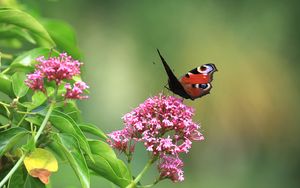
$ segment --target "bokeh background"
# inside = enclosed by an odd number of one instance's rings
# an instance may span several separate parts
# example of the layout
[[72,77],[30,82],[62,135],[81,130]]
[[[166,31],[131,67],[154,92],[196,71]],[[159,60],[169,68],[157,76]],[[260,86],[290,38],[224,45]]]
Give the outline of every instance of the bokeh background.
[[[159,48],[170,65],[178,76],[185,74],[188,70],[205,63],[215,63],[219,71],[215,74],[211,94],[195,101],[184,101],[188,105],[193,106],[196,110],[195,121],[200,122],[206,141],[194,144],[189,154],[185,156],[185,182],[175,184],[170,181],[164,181],[155,187],[159,188],[204,187],[209,188],[222,187],[226,188],[257,187],[264,188],[299,187],[300,181],[299,113],[300,95],[299,78],[300,70],[299,54],[300,44],[299,9],[300,3],[293,1],[230,0],[226,1],[206,0],[192,1],[168,0],[140,1],[59,0],[61,1],[29,1],[29,5],[38,7],[44,17],[62,19],[74,27],[77,33],[79,46],[84,56],[85,68],[85,79],[91,87],[90,99],[80,103],[85,121],[94,123],[107,133],[113,130],[122,128],[121,116],[128,112],[149,97],[162,92],[169,94],[164,88],[167,78],[155,49]],[[62,163],[60,171],[54,175],[53,187],[73,188],[81,186],[72,170]],[[142,146],[135,157],[134,163],[135,173],[140,170],[147,161]],[[92,188],[101,187],[115,187],[100,177],[92,177]],[[151,183],[156,174],[155,166],[141,182]]]

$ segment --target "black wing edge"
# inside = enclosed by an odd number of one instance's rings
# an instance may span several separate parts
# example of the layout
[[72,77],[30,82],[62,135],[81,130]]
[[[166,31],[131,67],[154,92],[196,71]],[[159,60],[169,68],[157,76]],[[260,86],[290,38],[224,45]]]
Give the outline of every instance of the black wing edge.
[[168,65],[164,58],[162,56],[158,48],[157,51],[163,64],[165,70],[168,76],[168,81],[169,89],[176,94],[182,97],[187,99],[191,99],[191,98],[186,92],[181,84],[178,80],[176,76],[174,74],[171,69]]
[[168,65],[164,58],[162,56],[158,48],[157,51],[159,55],[164,67],[170,81],[177,80],[175,81],[179,82],[177,78],[174,74],[171,69]]

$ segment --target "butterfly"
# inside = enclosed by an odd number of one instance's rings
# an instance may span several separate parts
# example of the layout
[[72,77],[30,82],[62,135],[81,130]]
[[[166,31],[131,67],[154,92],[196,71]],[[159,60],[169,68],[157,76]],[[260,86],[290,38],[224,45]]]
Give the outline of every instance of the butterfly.
[[168,89],[174,93],[186,99],[190,99],[193,100],[197,98],[199,98],[207,94],[209,94],[212,87],[211,83],[213,79],[213,73],[217,71],[216,65],[212,64],[205,64],[199,67],[193,69],[179,79],[177,79],[177,78],[165,60],[162,56],[159,50],[157,48],[157,51],[159,55],[166,72],[168,76],[168,84],[169,88],[166,89]]

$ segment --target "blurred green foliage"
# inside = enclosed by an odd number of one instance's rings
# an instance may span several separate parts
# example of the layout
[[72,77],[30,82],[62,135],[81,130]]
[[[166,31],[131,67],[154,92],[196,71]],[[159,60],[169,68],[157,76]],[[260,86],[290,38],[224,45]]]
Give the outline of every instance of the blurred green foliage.
[[[65,54],[61,54],[58,50],[66,51],[74,57],[81,58],[73,28],[62,21],[47,19],[37,16],[39,12],[33,15],[27,13],[32,11],[31,7],[23,7],[23,4],[18,4],[14,0],[0,1],[0,87],[0,181],[0,187],[10,188],[33,187],[52,187],[47,185],[51,171],[57,171],[58,167],[55,156],[60,158],[59,163],[69,163],[83,188],[90,188],[90,172],[94,169],[93,174],[104,177],[117,185],[124,187],[131,182],[132,176],[124,162],[118,159],[112,148],[105,142],[98,139],[106,140],[106,134],[93,124],[82,121],[80,110],[75,101],[67,100],[68,89],[64,87],[68,84],[86,84],[82,82],[74,82],[81,80],[78,61]],[[71,77],[59,78],[52,75],[45,78],[46,73],[41,71],[41,63],[48,71],[49,68],[58,69],[53,64],[59,63],[61,70],[69,66],[68,70],[60,75]],[[85,133],[92,136],[98,140],[89,139]],[[26,77],[32,70],[36,72]],[[31,90],[37,90],[37,84],[39,92],[34,92]],[[44,60],[45,55],[50,59]],[[36,60],[37,56],[43,60]],[[51,82],[49,77],[56,81]],[[59,52],[59,57],[49,58],[58,55]],[[35,66],[38,61],[40,66]],[[83,86],[85,90],[89,87]],[[55,71],[51,73],[58,74]],[[32,178],[30,176],[40,178]]]
[[[194,144],[192,150],[185,159],[185,183],[176,184],[166,181],[155,187],[246,187],[295,187],[299,184],[300,152],[298,135],[300,118],[299,100],[300,88],[298,82],[300,69],[299,60],[300,34],[298,1],[260,1],[256,0],[224,1],[166,1],[99,1],[93,0],[29,1],[25,1],[27,6],[42,8],[41,15],[64,20],[74,27],[79,39],[79,45],[85,57],[85,77],[91,88],[90,99],[81,103],[82,111],[87,121],[94,123],[107,132],[123,127],[120,117],[150,96],[162,92],[169,92],[163,89],[167,78],[154,48],[159,48],[168,62],[178,76],[203,63],[215,63],[220,71],[215,74],[211,94],[195,101],[185,101],[197,110],[195,120],[201,122],[203,132],[206,138],[204,142]],[[52,187],[79,187],[79,183],[67,168],[53,175],[57,181]],[[110,183],[103,179],[92,177],[92,187],[111,187]],[[136,170],[139,171],[145,163],[142,148],[136,156]],[[152,170],[145,182],[151,182],[156,169]]]

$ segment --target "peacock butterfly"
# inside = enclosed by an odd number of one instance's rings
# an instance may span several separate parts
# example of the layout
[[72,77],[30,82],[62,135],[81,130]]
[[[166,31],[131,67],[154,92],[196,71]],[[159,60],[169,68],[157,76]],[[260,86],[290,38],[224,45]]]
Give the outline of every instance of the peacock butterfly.
[[217,71],[216,65],[212,64],[205,64],[190,71],[179,79],[177,79],[177,78],[172,71],[158,49],[157,50],[157,51],[159,55],[166,72],[168,76],[168,83],[169,87],[168,89],[174,93],[186,99],[190,99],[193,100],[197,98],[199,98],[207,94],[209,94],[212,87],[211,82],[213,79],[213,73]]

